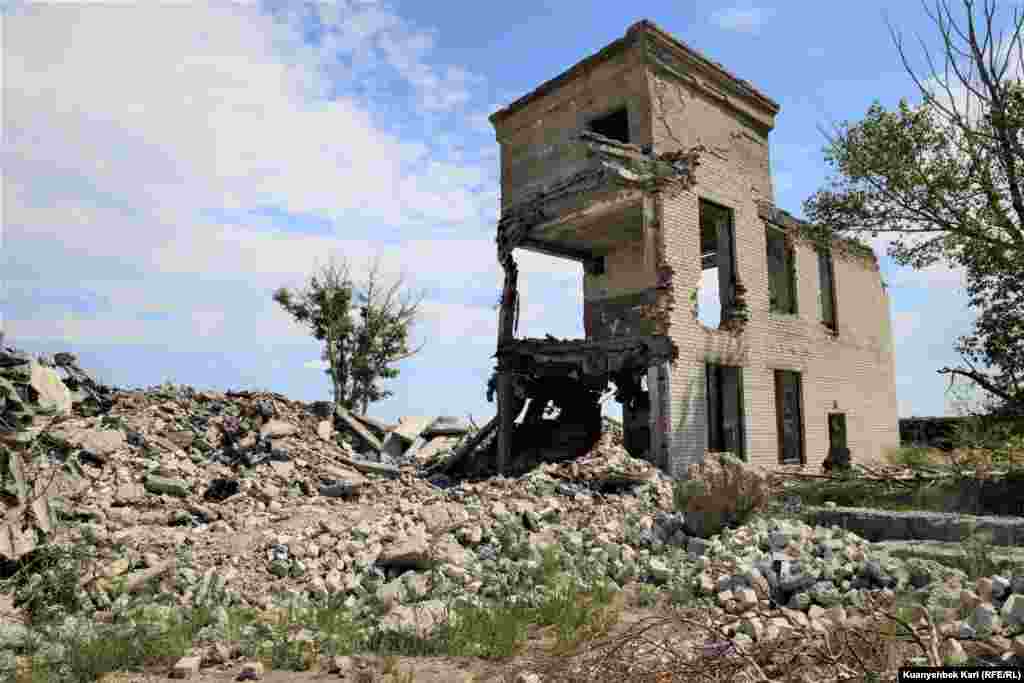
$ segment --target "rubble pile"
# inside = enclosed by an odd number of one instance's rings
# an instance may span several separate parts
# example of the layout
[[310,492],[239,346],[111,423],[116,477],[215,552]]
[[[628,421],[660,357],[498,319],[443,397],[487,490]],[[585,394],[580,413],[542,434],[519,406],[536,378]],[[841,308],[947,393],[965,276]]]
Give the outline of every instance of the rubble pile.
[[[89,544],[96,556],[79,581],[94,619],[124,611],[144,600],[158,610],[197,605],[273,608],[294,602],[345,606],[358,616],[379,616],[379,627],[430,633],[452,604],[485,605],[497,600],[535,600],[546,554],[571,570],[582,588],[600,579],[620,588],[633,582],[704,595],[732,626],[737,644],[769,639],[794,628],[827,629],[833,620],[862,619],[866,593],[911,588],[937,617],[947,638],[1024,656],[1024,577],[992,577],[969,586],[965,574],[928,561],[895,560],[850,532],[761,517],[711,538],[701,538],[673,508],[672,483],[660,470],[624,452],[621,428],[608,420],[599,443],[586,455],[571,461],[541,463],[521,476],[467,480],[438,473],[475,434],[464,421],[453,417],[403,418],[396,426],[339,412],[327,403],[305,404],[268,392],[215,392],[170,385],[134,390],[100,388],[86,378],[70,356],[61,360],[75,371],[62,378],[55,368],[9,349],[0,349],[0,420],[30,431],[5,431],[0,452],[7,506],[0,559],[16,560],[41,542]],[[19,457],[33,462],[37,481],[49,482],[41,503],[28,502]],[[23,633],[0,621],[0,642],[14,649]],[[30,504],[35,528],[11,521]],[[208,627],[207,641],[217,642],[217,627]]]

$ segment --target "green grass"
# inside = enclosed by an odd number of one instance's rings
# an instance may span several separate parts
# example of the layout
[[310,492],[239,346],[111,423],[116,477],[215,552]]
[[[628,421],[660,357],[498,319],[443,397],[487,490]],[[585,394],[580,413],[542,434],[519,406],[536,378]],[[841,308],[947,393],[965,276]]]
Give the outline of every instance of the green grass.
[[[215,633],[215,639],[239,650],[243,656],[257,658],[269,668],[285,670],[309,670],[322,655],[348,655],[366,652],[397,656],[468,656],[499,660],[519,653],[536,626],[553,636],[553,650],[570,653],[581,641],[604,633],[617,619],[613,592],[606,583],[596,582],[585,591],[564,572],[563,559],[551,548],[543,552],[534,590],[542,597],[532,604],[502,601],[484,606],[449,603],[448,618],[427,638],[377,629],[374,614],[360,617],[343,606],[331,603],[263,612],[239,606],[165,609],[134,607],[115,615],[113,624],[97,624],[80,609],[82,604],[67,600],[76,573],[53,574],[49,585],[32,584],[27,598],[33,607],[29,643],[17,653],[27,658],[32,667],[18,678],[19,683],[65,680],[84,683],[110,672],[170,667],[190,649]],[[77,612],[80,628],[67,628],[66,616]],[[295,636],[304,628],[312,637],[302,640]],[[18,584],[23,595],[28,584]],[[50,605],[47,594],[57,601]]]

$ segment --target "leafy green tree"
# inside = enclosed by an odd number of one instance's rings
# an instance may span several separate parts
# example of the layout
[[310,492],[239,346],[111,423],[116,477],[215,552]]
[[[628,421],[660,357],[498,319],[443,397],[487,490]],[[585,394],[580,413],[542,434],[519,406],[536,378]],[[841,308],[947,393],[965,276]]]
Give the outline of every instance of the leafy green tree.
[[321,357],[327,364],[326,373],[331,381],[333,397],[336,404],[365,415],[370,404],[388,397],[393,393],[380,387],[379,381],[398,377],[399,371],[393,364],[417,354],[422,348],[409,349],[409,330],[417,316],[422,296],[414,297],[405,289],[403,277],[398,277],[389,285],[383,285],[378,261],[372,264],[364,281],[358,284],[352,279],[350,266],[343,261],[339,264],[332,259],[324,266],[316,270],[304,290],[292,290],[282,287],[274,292],[273,299],[299,322],[309,326],[315,338],[325,343]]
[[[944,56],[941,69],[922,40],[921,45],[931,74],[922,80],[911,67],[901,36],[889,27],[897,50],[921,97],[917,106],[902,100],[894,111],[873,103],[862,121],[840,123],[830,137],[824,153],[834,172],[827,185],[803,203],[810,225],[801,231],[821,248],[836,248],[832,236],[854,237],[888,231],[897,233],[888,253],[898,264],[919,269],[938,263],[963,267],[970,306],[978,313],[973,333],[959,338],[955,346],[964,364],[937,370],[940,374],[971,379],[997,398],[1001,412],[1024,411],[1024,101],[1022,37],[1024,13],[1016,7],[1008,17],[990,0],[978,8],[973,0],[962,0],[965,18],[957,20],[947,0],[942,0],[926,11],[941,36]],[[1005,20],[1011,30],[999,30]]]

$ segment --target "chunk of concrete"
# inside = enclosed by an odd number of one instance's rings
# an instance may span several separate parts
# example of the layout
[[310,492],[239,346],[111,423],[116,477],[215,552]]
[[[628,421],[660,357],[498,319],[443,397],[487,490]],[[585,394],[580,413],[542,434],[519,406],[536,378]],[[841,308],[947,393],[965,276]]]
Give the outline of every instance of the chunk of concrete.
[[432,417],[403,416],[399,418],[399,422],[391,432],[391,434],[396,435],[406,442],[405,447],[410,444],[425,430],[436,420]]
[[260,434],[262,438],[273,437],[281,437],[293,435],[298,432],[298,427],[288,422],[278,419],[271,419],[260,428]]
[[41,414],[60,415],[70,415],[72,410],[72,395],[56,370],[44,366],[32,359],[30,363],[30,375],[29,384],[38,394],[36,410]]
[[455,416],[438,416],[421,434],[424,438],[429,439],[441,436],[462,436],[466,434],[470,431],[470,427],[467,421],[462,418]]
[[198,672],[201,664],[201,656],[190,656],[181,658],[174,666],[170,674],[170,678],[181,679],[189,679]]

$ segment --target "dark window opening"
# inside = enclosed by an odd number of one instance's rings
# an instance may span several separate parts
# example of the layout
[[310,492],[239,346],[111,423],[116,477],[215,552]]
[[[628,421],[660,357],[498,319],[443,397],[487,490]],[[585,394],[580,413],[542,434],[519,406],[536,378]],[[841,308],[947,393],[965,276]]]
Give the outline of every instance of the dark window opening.
[[819,250],[818,255],[819,287],[820,304],[819,309],[821,321],[831,332],[837,332],[834,270],[833,259],[829,253]]
[[846,415],[843,413],[828,413],[829,441],[830,451],[834,449],[847,449]]
[[621,108],[601,117],[592,120],[589,125],[590,130],[605,137],[625,143],[629,143],[630,138],[629,131],[628,113],[626,108]]
[[708,434],[708,450],[714,452],[730,452],[740,458],[745,458],[742,380],[742,368],[738,367],[713,364],[707,364],[706,369],[707,420]]
[[802,414],[801,377],[800,373],[792,371],[775,370],[775,397],[780,465],[804,464],[804,434]]
[[768,277],[769,282],[770,312],[797,314],[797,304],[793,249],[786,239],[785,233],[769,225],[766,229]]
[[697,304],[697,317],[700,322],[709,328],[717,328],[726,315],[735,298],[735,269],[733,215],[730,209],[714,204],[702,199],[699,206],[700,219],[700,252],[702,273]]

